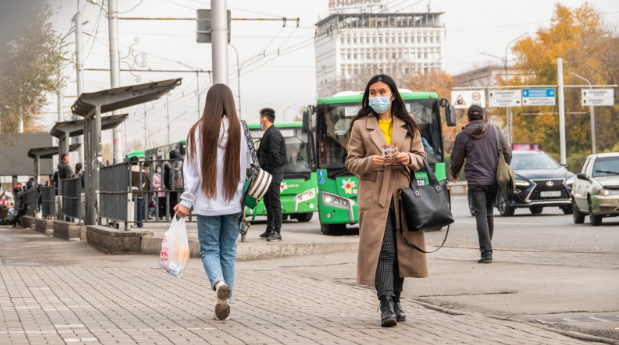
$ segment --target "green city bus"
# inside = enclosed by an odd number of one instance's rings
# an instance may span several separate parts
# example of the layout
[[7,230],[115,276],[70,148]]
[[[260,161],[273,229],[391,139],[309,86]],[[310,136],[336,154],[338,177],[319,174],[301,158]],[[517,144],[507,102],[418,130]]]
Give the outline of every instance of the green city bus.
[[[345,167],[348,140],[347,133],[353,118],[359,110],[363,94],[359,93],[346,92],[332,97],[327,97],[319,99],[316,106],[304,113],[304,127],[311,127],[315,133],[317,169],[318,179],[318,212],[321,225],[321,229],[324,234],[335,234],[343,232],[346,228],[346,224],[354,225],[358,223],[357,194],[358,179]],[[431,92],[414,92],[407,90],[401,90],[401,95],[409,112],[415,117],[422,130],[422,139],[428,162],[439,180],[444,179],[446,175],[445,168],[441,117],[439,108],[445,108],[446,121],[448,126],[455,126],[455,111],[446,99],[439,99],[437,93]],[[427,177],[425,171],[419,171],[415,173],[418,179],[427,182]]]
[[[286,143],[287,158],[288,162],[283,167],[284,177],[280,186],[281,194],[281,201],[284,218],[293,218],[301,222],[307,222],[311,220],[314,212],[318,210],[317,197],[317,179],[313,138],[308,131],[304,131],[302,122],[283,122],[274,124],[281,132]],[[184,156],[186,147],[186,139],[161,145],[143,150],[135,151],[127,155],[129,158],[134,155],[144,159],[156,161],[168,159],[170,151],[175,150]],[[264,132],[258,124],[248,124],[257,151]],[[254,211],[256,216],[266,216],[266,209],[262,200],[254,210],[247,209],[246,214],[252,217]]]
[[[275,122],[275,127],[279,129],[286,143],[287,161],[283,168],[283,179],[280,187],[283,218],[295,218],[300,222],[307,222],[311,220],[314,213],[318,208],[318,199],[316,166],[314,148],[314,138],[308,130],[304,130],[302,122]],[[264,132],[257,123],[248,124],[257,152]],[[255,210],[255,216],[266,216],[266,208],[262,199]],[[254,215],[254,211],[247,209],[246,213],[249,217]]]
[[126,155],[127,158],[137,157],[140,159],[144,159],[145,155],[145,150],[135,150],[137,151],[133,151]]

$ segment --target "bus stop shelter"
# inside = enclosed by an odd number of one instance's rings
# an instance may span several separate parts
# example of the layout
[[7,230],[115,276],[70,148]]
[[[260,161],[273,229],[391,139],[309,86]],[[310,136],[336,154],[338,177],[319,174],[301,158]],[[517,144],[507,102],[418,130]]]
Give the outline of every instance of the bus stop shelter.
[[[59,146],[48,146],[50,147],[33,148],[28,151],[28,156],[34,160],[34,175],[35,181],[40,181],[39,177],[40,173],[40,161],[43,159],[50,159],[54,156],[60,154],[60,150]],[[73,144],[67,149],[67,153],[76,151],[80,148],[81,144]]]
[[[83,120],[77,120],[61,122],[57,122],[51,130],[50,132],[52,136],[59,139],[58,154],[68,153],[69,142],[71,137],[76,137],[84,134],[84,127],[85,121]],[[128,114],[106,116],[101,118],[101,130],[107,130],[116,128],[118,126],[128,118]]]
[[84,171],[86,179],[86,204],[85,225],[96,225],[98,216],[98,198],[100,182],[99,177],[99,172],[102,161],[101,133],[102,129],[102,114],[156,100],[181,84],[182,78],[161,81],[109,89],[91,93],[82,93],[72,106],[73,114],[84,117],[84,143],[85,147],[84,154]]

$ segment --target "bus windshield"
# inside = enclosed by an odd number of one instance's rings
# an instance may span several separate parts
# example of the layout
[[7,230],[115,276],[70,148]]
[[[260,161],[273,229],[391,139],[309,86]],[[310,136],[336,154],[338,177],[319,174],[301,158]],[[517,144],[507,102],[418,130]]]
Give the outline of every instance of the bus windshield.
[[[345,161],[347,157],[347,133],[353,118],[359,110],[359,104],[342,104],[338,105],[322,105],[317,108],[317,131],[318,153],[318,168],[323,169],[345,170]],[[412,101],[405,101],[408,111],[414,116],[421,128],[422,142],[430,164],[443,162],[440,115],[437,100],[416,100]]]
[[[313,158],[313,148],[308,133],[303,132],[300,128],[279,128],[286,144],[287,163],[284,165],[283,170],[285,176],[296,175],[309,178],[309,173],[313,172],[313,167],[314,163]],[[261,130],[251,130],[252,136],[257,152],[264,132]]]

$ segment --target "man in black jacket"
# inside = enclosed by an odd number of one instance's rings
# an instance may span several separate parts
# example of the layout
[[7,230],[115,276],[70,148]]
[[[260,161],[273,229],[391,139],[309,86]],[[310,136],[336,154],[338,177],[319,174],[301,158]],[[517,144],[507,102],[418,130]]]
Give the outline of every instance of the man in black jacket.
[[62,180],[71,178],[73,172],[70,166],[69,165],[69,155],[65,153],[63,153],[60,158],[61,162],[59,163],[57,167],[58,167],[59,178]]
[[499,188],[495,179],[499,161],[497,142],[498,135],[503,149],[504,159],[509,165],[512,157],[511,150],[501,132],[496,132],[494,126],[484,122],[484,111],[480,106],[474,105],[468,109],[469,122],[456,137],[451,158],[451,176],[454,183],[458,181],[457,176],[463,165],[466,157],[465,173],[468,185],[468,190],[476,221],[481,254],[480,263],[492,263],[492,240],[494,227],[493,214],[495,202]]
[[260,143],[258,154],[259,163],[261,168],[272,175],[272,181],[266,194],[264,200],[267,212],[267,230],[259,236],[266,239],[270,242],[274,242],[282,240],[281,234],[282,214],[280,195],[280,187],[283,177],[283,166],[286,162],[286,152],[285,141],[280,132],[273,124],[275,120],[275,111],[270,108],[265,108],[260,111],[260,125],[265,131]]

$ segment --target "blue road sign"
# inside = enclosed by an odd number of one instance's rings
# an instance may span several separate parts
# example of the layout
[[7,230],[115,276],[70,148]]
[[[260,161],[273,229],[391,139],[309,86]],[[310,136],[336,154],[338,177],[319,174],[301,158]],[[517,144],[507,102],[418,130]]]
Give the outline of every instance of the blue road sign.
[[319,170],[318,172],[318,176],[320,177],[324,177],[325,175],[325,171],[323,170]]
[[540,106],[551,105],[555,105],[555,95],[556,97],[555,89],[523,89],[522,92],[523,101],[522,104],[526,106],[534,106],[538,105]]
[[523,97],[533,98],[544,97],[555,97],[555,89],[524,89],[523,92]]
[[322,185],[323,184],[325,183],[325,179],[322,177],[320,177],[318,181],[318,183]]

